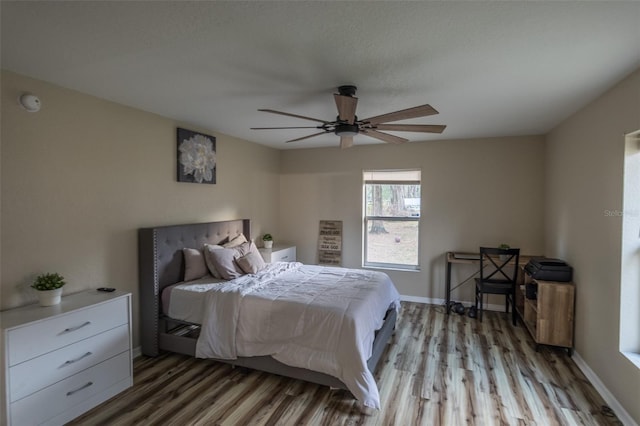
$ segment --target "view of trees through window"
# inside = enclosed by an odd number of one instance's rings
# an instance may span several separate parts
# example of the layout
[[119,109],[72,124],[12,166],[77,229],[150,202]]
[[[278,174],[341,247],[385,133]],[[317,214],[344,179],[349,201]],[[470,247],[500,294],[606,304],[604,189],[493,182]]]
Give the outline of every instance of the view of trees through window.
[[420,170],[402,170],[400,171],[365,171],[364,176],[364,205],[365,217],[364,224],[365,236],[364,240],[365,248],[365,254],[364,265],[369,266],[390,267],[406,269],[418,269],[418,235],[421,200]]

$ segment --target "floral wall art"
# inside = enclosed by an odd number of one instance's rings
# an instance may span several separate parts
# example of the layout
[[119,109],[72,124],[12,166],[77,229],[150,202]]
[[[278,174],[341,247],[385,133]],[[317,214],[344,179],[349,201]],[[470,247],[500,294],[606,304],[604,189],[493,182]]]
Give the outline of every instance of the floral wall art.
[[216,184],[216,141],[215,137],[184,129],[178,127],[177,132],[177,181],[184,182],[212,184]]

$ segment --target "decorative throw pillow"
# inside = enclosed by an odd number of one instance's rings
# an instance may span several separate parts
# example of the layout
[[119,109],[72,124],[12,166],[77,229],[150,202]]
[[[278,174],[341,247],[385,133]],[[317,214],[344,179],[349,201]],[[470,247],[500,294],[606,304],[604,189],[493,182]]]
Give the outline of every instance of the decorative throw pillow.
[[231,248],[239,246],[244,243],[248,241],[245,236],[241,233],[223,245],[224,248]]
[[247,253],[250,252],[255,252],[255,253],[260,255],[261,257],[259,250],[253,241],[249,242],[247,242]]
[[184,281],[189,281],[201,278],[209,273],[208,272],[203,253],[199,250],[190,248],[183,248],[183,253],[184,257],[185,265]]
[[244,271],[238,266],[235,260],[238,258],[243,256],[249,252],[249,243],[244,243],[239,246],[231,248],[213,249],[207,251],[207,258],[224,280],[231,280],[243,275],[244,275]]
[[250,251],[245,255],[236,259],[237,263],[244,272],[248,274],[254,274],[263,269],[266,265],[261,255],[258,251]]
[[223,246],[219,245],[204,244],[204,249],[203,247],[204,254],[204,258],[206,266],[211,274],[213,276],[218,279],[222,279],[222,277],[218,271],[216,270],[214,265],[211,260],[210,252],[213,250],[218,250],[223,249]]

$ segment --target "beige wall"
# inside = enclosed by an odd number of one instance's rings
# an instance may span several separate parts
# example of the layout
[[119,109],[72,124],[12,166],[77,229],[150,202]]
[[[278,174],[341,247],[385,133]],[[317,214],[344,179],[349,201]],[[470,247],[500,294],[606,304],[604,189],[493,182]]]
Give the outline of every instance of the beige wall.
[[625,141],[625,134],[640,129],[640,70],[636,72],[552,131],[547,137],[545,233],[546,254],[567,259],[575,268],[574,279],[577,284],[576,327],[576,351],[635,420],[640,423],[640,370],[619,352],[620,316],[621,240],[622,217],[606,215],[604,210],[623,211],[622,188]]
[[[180,183],[176,181],[176,128],[180,123],[155,115],[7,72],[2,72],[1,185],[1,308],[5,309],[36,301],[35,295],[28,285],[37,273],[58,271],[68,279],[65,294],[102,286],[112,286],[134,294],[134,346],[138,346],[137,311],[137,228],[157,225],[251,218],[254,236],[266,231],[278,233],[277,203],[279,188],[279,151],[202,129],[196,129],[217,137],[217,185]],[[16,100],[23,90],[38,94],[43,105],[39,113],[29,113],[19,107]]]
[[[604,210],[622,210],[622,170],[625,134],[640,128],[640,71],[550,133],[546,141],[542,136],[412,143],[399,146],[357,146],[345,151],[336,148],[285,151],[280,152],[205,129],[195,129],[217,136],[218,185],[179,184],[175,180],[175,121],[4,71],[1,76],[1,125],[0,308],[4,309],[36,301],[28,285],[36,273],[56,270],[67,277],[66,294],[107,284],[134,293],[134,345],[138,347],[137,312],[137,227],[251,217],[254,237],[268,230],[277,240],[297,243],[299,261],[315,263],[318,221],[326,218],[344,221],[344,266],[361,266],[362,169],[421,168],[423,187],[420,272],[389,272],[403,296],[444,299],[444,252],[448,250],[476,250],[479,245],[506,242],[529,254],[543,253],[564,258],[574,265],[577,288],[576,350],[636,421],[640,421],[640,371],[618,352],[621,219],[603,215]],[[40,113],[26,113],[15,101],[23,90],[37,93],[44,103]],[[457,299],[472,300],[472,287],[468,285],[453,295]],[[454,280],[471,274],[474,268],[454,268]]]
[[[282,157],[280,208],[281,238],[297,244],[298,259],[306,263],[315,263],[317,259],[318,226],[320,220],[343,220],[343,266],[359,268],[362,264],[362,170],[367,169],[396,169],[419,168],[422,172],[422,214],[420,224],[420,272],[388,271],[402,295],[444,300],[445,252],[449,250],[477,251],[479,245],[496,245],[504,242],[522,249],[523,253],[541,253],[543,248],[543,186],[544,139],[540,137],[503,138],[410,143],[398,146],[386,145],[355,146],[346,150],[335,148],[284,151]],[[458,300],[473,301],[473,285],[467,285],[453,295]],[[473,273],[478,267],[454,267],[454,281]]]

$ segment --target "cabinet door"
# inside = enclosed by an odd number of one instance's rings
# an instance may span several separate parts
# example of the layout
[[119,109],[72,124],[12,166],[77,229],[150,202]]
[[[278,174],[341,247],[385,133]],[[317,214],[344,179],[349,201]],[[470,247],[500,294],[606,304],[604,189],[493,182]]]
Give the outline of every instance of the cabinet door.
[[574,311],[574,303],[575,287],[570,283],[564,283],[546,282],[540,281],[538,284],[538,328],[537,333],[539,338],[538,343],[567,347],[573,347]]

